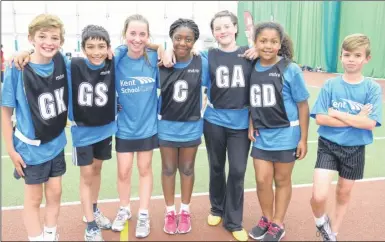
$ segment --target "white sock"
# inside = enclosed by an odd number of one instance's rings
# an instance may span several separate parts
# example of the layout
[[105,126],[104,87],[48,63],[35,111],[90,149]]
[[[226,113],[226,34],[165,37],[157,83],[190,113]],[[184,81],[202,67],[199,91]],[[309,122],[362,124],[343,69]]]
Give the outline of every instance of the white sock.
[[44,241],[44,232],[43,232],[38,236],[34,237],[30,237],[28,236],[29,241]]
[[54,241],[56,237],[57,226],[52,227],[48,227],[44,226],[44,240],[47,241]]
[[339,232],[333,232],[334,236],[337,237],[338,233]]
[[140,209],[139,212],[139,217],[148,217],[149,211],[148,213],[148,209]]
[[326,216],[325,214],[323,215],[319,218],[314,217],[316,225],[319,226],[323,225],[326,221]]
[[128,211],[130,211],[130,204],[126,205],[128,206],[121,206],[119,207]]
[[185,204],[181,203],[180,212],[181,214],[182,210],[183,210],[189,213],[190,212],[189,205],[190,204]]
[[167,213],[172,211],[176,212],[175,205],[175,204],[171,206],[166,206],[166,209]]

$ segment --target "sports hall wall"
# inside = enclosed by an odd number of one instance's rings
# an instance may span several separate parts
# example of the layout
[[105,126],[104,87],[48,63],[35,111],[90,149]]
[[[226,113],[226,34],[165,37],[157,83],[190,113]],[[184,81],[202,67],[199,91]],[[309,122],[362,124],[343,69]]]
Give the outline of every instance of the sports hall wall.
[[[293,40],[295,56],[295,61],[300,64],[315,67],[320,67],[329,72],[342,72],[342,68],[339,62],[340,46],[345,36],[354,33],[362,33],[368,35],[371,41],[371,48],[372,58],[368,65],[364,67],[364,75],[379,78],[385,78],[385,2],[380,1],[282,1],[238,1],[239,33],[245,33],[244,11],[249,11],[253,17],[254,24],[263,21],[273,20],[280,22]],[[247,45],[247,37],[243,34],[239,34],[237,40],[239,45]]]

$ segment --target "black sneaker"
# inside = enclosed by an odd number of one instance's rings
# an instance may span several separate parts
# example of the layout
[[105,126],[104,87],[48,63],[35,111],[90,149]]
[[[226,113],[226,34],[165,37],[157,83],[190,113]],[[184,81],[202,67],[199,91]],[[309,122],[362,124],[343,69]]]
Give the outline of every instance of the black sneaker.
[[270,223],[266,217],[262,216],[258,223],[255,227],[254,226],[249,234],[250,237],[256,240],[260,240],[264,237],[267,232],[270,225]]
[[285,230],[278,225],[272,222],[266,234],[263,238],[262,241],[280,241],[285,235]]
[[327,215],[324,224],[320,226],[316,226],[317,230],[317,237],[319,237],[321,235],[323,239],[323,241],[336,241],[336,237],[332,232],[330,221],[329,217]]

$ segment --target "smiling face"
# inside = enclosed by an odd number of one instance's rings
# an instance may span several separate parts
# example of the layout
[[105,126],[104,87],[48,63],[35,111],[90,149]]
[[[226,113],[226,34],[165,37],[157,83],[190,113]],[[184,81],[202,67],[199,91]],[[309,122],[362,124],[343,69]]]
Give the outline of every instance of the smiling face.
[[232,22],[230,16],[225,16],[227,17],[220,17],[216,18],[213,22],[213,34],[216,40],[220,45],[225,46],[235,43],[235,36],[237,32],[237,26]]
[[191,52],[192,49],[195,43],[195,36],[193,30],[190,28],[185,26],[181,26],[176,29],[172,37],[173,46],[175,54],[176,57],[178,61],[186,61],[190,58]]
[[108,52],[109,48],[105,40],[104,40],[97,38],[91,38],[87,40],[86,39],[85,44],[83,51],[84,54],[92,65],[100,65],[104,62],[107,57]]
[[127,44],[129,51],[130,52],[136,54],[134,55],[142,54],[144,51],[147,41],[148,43],[149,36],[149,32],[148,30],[149,26],[145,22],[137,20],[133,20],[128,23],[128,26],[125,35]]
[[30,42],[35,48],[35,54],[43,58],[48,59],[52,58],[57,52],[61,46],[62,45],[61,34],[61,30],[58,28],[45,28],[43,29],[37,30],[33,35],[29,35],[28,37]]
[[268,62],[275,60],[281,47],[281,41],[280,36],[277,30],[269,28],[265,28],[258,33],[255,43],[255,46],[258,52],[259,56],[263,61]]

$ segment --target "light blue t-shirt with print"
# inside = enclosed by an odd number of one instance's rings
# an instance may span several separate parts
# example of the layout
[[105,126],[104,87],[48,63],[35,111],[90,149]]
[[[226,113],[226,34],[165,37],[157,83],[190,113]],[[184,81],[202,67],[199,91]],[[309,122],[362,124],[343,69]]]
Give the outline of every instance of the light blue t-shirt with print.
[[127,54],[127,46],[122,45],[117,48],[115,55],[117,60],[116,75],[116,86],[118,97],[118,103],[122,106],[122,110],[118,114],[117,120],[118,130],[115,136],[121,139],[131,140],[142,139],[150,137],[157,133],[157,81],[158,75],[157,58],[157,52],[149,49],[146,50],[146,56],[142,56],[137,59],[130,58]]
[[[305,84],[302,71],[298,65],[294,63],[290,63],[283,74],[284,77],[283,88],[282,92],[285,110],[289,121],[294,121],[299,120],[299,114],[297,106],[297,103],[306,101],[310,96]],[[253,144],[254,147],[264,150],[290,150],[296,148],[301,137],[300,126],[291,126],[283,128],[272,128],[274,129],[262,128],[258,129],[259,136],[255,136],[256,140]],[[261,66],[259,60],[258,60],[255,66],[256,72],[261,72],[266,71],[273,66]]]
[[[2,92],[2,106],[14,108],[16,116],[16,127],[23,135],[32,140],[36,139],[30,109],[24,90],[22,71],[19,71],[13,64],[12,68],[6,68]],[[36,165],[44,163],[56,157],[64,148],[67,143],[65,132],[63,131],[60,135],[51,141],[37,146],[26,144],[13,135],[13,141],[16,152],[18,152],[27,165]],[[52,75],[54,68],[54,63],[53,60],[47,64],[35,64],[31,62],[27,64],[40,76],[45,77]]]
[[[368,117],[376,122],[377,127],[381,126],[382,120],[382,93],[380,85],[373,80],[365,77],[361,82],[354,84],[349,83],[343,80],[342,76],[337,76],[337,77],[327,80],[321,90],[314,106],[310,114],[312,118],[316,118],[316,114],[328,114],[328,109],[332,107],[337,110],[355,115],[359,113],[364,105],[369,104],[373,105],[372,111]],[[318,133],[321,137],[343,146],[353,146],[366,145],[373,142],[373,133],[371,130],[361,129],[353,127],[333,127],[320,125],[318,129]]]
[[[184,122],[164,120],[159,120],[158,125],[158,133],[159,139],[167,141],[180,142],[187,142],[199,139],[203,133],[203,119],[197,120],[199,121]],[[202,71],[201,69],[202,75],[201,74],[202,81],[202,86],[207,86],[208,80],[208,64],[207,59],[202,56],[201,61],[202,59]],[[192,59],[187,62],[177,62],[172,68],[180,69],[185,68],[191,63]],[[159,98],[158,113],[160,113],[160,110],[162,99],[161,95]],[[200,100],[201,110],[202,108],[202,91],[201,94]]]

